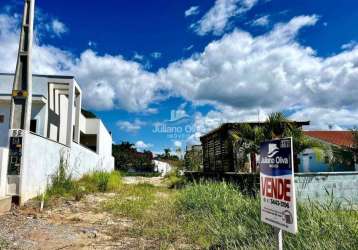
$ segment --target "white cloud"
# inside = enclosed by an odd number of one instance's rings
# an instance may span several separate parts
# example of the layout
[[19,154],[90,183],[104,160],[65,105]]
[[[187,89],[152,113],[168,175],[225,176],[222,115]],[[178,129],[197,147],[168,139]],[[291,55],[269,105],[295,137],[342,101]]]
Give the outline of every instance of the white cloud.
[[177,140],[173,142],[175,148],[182,148],[182,142]]
[[133,59],[136,60],[140,61],[144,60],[144,55],[142,55],[136,52],[134,52]]
[[160,89],[160,85],[157,80],[156,75],[145,70],[141,64],[133,61],[127,61],[121,56],[113,56],[109,55],[99,56],[92,50],[88,50],[83,52],[72,69],[73,73],[79,81],[85,94],[84,103],[89,107],[96,109],[106,109],[121,108],[132,112],[145,110],[152,101],[156,100],[156,91]]
[[97,43],[93,41],[89,40],[91,41],[88,41],[88,47],[92,48],[97,47]]
[[119,121],[115,124],[119,127],[119,129],[129,133],[135,133],[139,131],[146,123],[138,119],[135,119],[134,122],[124,121]]
[[191,25],[191,27],[195,30],[197,34],[201,35],[201,36],[209,33],[213,33],[214,35],[218,35],[222,34],[225,30],[229,22],[231,17],[244,13],[251,9],[257,2],[257,0],[216,0],[214,5],[198,22]]
[[159,112],[157,108],[148,108],[144,110],[143,113],[147,115],[156,114]]
[[251,22],[251,25],[254,26],[266,26],[268,25],[270,21],[269,22],[269,17],[270,16],[266,15],[264,16],[263,16]]
[[353,40],[351,40],[351,41],[347,43],[342,45],[341,48],[341,49],[346,50],[350,50],[356,47],[357,45],[358,47],[358,42]]
[[68,29],[65,24],[58,20],[59,19],[54,19],[53,21],[52,19],[51,25],[51,29],[56,36],[61,37],[64,33],[68,32]]
[[220,40],[210,43],[202,53],[187,59],[170,64],[168,68],[160,72],[175,93],[191,101],[225,105],[242,108],[261,107],[277,108],[299,104],[300,101],[308,101],[299,90],[306,91],[310,82],[306,82],[310,78],[315,81],[320,69],[322,60],[316,57],[312,49],[301,47],[294,39],[299,29],[305,26],[314,24],[318,19],[314,16],[303,16],[292,19],[289,23],[277,25],[271,32],[259,37],[252,37],[249,33],[237,30],[225,36]]
[[190,44],[192,45],[188,45],[190,46],[184,48],[184,51],[189,51],[193,49],[194,47],[194,45]]
[[[262,35],[254,37],[250,33],[240,30],[236,30],[216,41],[209,43],[201,53],[196,53],[189,58],[176,61],[155,73],[147,71],[140,63],[128,60],[119,55],[98,55],[94,50],[86,50],[78,58],[69,52],[50,45],[42,44],[36,39],[34,46],[33,67],[34,73],[49,74],[74,74],[81,85],[84,95],[84,102],[88,108],[101,110],[119,108],[132,112],[145,111],[151,104],[168,96],[179,96],[196,105],[211,104],[216,108],[205,115],[196,115],[196,125],[205,129],[210,129],[224,121],[234,121],[255,118],[258,109],[262,109],[262,116],[272,111],[283,110],[292,110],[292,117],[312,119],[312,127],[316,128],[320,127],[325,128],[331,122],[342,128],[354,125],[358,111],[358,47],[353,47],[335,55],[324,58],[317,56],[312,48],[301,45],[297,39],[298,32],[305,27],[313,25],[319,20],[316,16],[299,16],[286,23],[277,24],[272,30]],[[19,19],[13,15],[0,14],[0,72],[13,72],[15,67],[19,35]]]
[[145,150],[150,148],[154,146],[153,145],[148,143],[148,144],[143,141],[139,140],[141,141],[137,141],[135,144],[135,147],[139,150]]
[[153,52],[152,54],[151,52],[151,57],[155,58],[153,59],[157,59],[161,58],[162,54],[161,52]]
[[297,120],[307,120],[311,121],[310,126],[306,129],[313,130],[329,130],[331,126],[333,130],[343,130],[348,128],[352,128],[358,125],[358,109],[354,110],[354,111],[342,108],[333,109],[327,108],[318,108],[314,107],[312,108],[308,108],[295,112],[290,118]]
[[185,17],[192,16],[199,14],[199,6],[191,6],[190,8],[185,11]]

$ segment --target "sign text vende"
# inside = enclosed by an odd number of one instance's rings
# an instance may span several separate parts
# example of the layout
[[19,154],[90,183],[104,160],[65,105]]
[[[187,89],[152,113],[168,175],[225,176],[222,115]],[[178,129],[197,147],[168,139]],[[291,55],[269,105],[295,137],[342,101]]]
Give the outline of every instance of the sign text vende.
[[296,202],[295,195],[293,169],[293,159],[292,138],[286,138],[273,140],[262,143],[260,150],[260,184],[261,206],[261,220],[277,228],[293,233],[297,232]]

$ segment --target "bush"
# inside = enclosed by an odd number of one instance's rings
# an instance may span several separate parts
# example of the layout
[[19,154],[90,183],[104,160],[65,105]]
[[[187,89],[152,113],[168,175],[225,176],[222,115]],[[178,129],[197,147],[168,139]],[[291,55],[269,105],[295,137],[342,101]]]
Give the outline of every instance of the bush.
[[[275,245],[273,231],[272,227],[261,222],[260,215],[260,200],[242,195],[233,185],[224,183],[199,183],[187,187],[179,192],[175,205],[178,216],[182,220],[182,224],[187,236],[203,248],[222,249],[274,249]],[[331,206],[319,205],[315,203],[309,204],[300,204],[298,207],[298,224],[299,232],[296,236],[288,233],[284,233],[284,248],[291,249],[358,249],[358,215],[357,211],[352,211],[338,210]]]

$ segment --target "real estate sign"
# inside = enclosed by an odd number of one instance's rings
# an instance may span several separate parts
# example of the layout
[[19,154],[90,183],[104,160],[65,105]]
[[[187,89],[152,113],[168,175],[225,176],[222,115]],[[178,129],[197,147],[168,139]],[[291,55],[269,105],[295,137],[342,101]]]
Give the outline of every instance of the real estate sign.
[[292,138],[287,138],[283,139],[280,139],[268,141],[261,144],[260,153],[260,181],[261,203],[261,220],[277,228],[293,233],[297,233],[297,225],[296,204],[293,169],[293,151]]

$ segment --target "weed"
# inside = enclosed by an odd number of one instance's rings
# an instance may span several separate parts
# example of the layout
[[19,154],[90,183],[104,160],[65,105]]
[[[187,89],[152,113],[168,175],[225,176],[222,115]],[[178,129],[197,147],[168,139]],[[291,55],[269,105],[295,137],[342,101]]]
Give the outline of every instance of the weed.
[[124,185],[117,191],[117,195],[113,198],[103,204],[103,208],[108,211],[113,213],[119,215],[127,216],[133,218],[139,218],[143,217],[145,212],[150,206],[154,204],[155,198],[155,194],[154,190],[157,188],[152,185],[148,184],[137,184],[135,185]]

